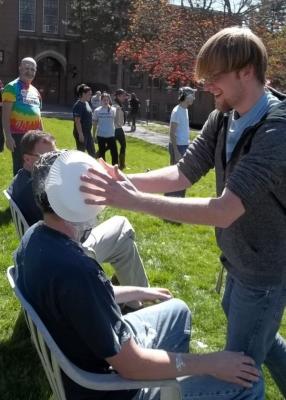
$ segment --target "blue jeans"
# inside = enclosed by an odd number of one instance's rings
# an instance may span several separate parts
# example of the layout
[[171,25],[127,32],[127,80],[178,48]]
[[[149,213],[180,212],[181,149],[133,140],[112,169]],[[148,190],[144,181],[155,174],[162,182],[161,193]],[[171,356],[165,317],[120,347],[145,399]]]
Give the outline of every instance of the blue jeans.
[[273,287],[250,287],[243,284],[229,274],[228,273],[222,305],[228,320],[226,350],[243,351],[248,355],[254,358],[259,367],[264,362],[269,369],[271,374],[282,394],[286,397],[286,341],[280,336],[278,332],[286,303],[286,283]]
[[[191,315],[187,306],[183,301],[174,299],[128,314],[124,317],[134,334],[134,340],[141,346],[145,348],[164,349],[165,351],[187,353],[189,350]],[[215,399],[224,400],[263,400],[263,384],[262,380],[251,389],[245,389],[238,385],[228,383],[208,376],[186,377],[181,382],[181,387],[182,399],[187,400],[211,400]],[[160,400],[160,394],[158,388],[139,390],[133,400]]]
[[[170,165],[174,165],[176,164],[178,160],[175,159],[175,155],[172,143],[169,143],[169,148],[168,146],[170,157]],[[186,190],[183,190],[179,191],[167,193],[166,192],[165,196],[176,197],[185,197]],[[188,145],[177,145],[177,149],[179,152],[182,157],[186,151],[188,147]]]

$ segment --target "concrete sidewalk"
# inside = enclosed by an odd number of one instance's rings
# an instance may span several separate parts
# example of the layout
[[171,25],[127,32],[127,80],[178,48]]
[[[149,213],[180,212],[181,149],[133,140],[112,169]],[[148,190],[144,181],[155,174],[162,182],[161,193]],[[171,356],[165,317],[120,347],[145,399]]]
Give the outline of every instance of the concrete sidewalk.
[[126,136],[135,137],[135,138],[143,140],[149,143],[161,146],[166,148],[168,147],[169,139],[169,135],[164,134],[156,132],[149,130],[147,125],[139,122],[136,127],[136,131],[134,132],[130,132],[130,127],[126,126],[123,127],[123,128],[125,132]]

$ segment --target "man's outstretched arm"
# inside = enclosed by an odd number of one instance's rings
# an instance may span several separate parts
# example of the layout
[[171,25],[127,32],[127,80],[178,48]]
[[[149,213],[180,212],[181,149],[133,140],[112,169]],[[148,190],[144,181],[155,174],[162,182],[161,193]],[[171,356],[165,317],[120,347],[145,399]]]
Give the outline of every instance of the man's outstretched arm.
[[139,190],[144,192],[153,193],[165,193],[185,189],[191,186],[191,183],[179,169],[176,165],[166,167],[152,171],[141,173],[125,175],[119,170],[118,170],[117,166],[113,166],[107,163],[103,159],[99,159],[100,164],[103,166],[109,176],[116,180],[123,180],[127,179]]
[[101,205],[108,205],[120,208],[144,212],[162,218],[184,223],[208,225],[224,228],[229,226],[245,212],[244,205],[238,196],[226,188],[220,197],[216,198],[175,198],[146,193],[138,190],[128,178],[121,175],[121,180],[116,180],[106,174],[91,169],[89,176],[83,176],[81,179],[89,184],[88,186],[82,185],[80,190],[91,195],[86,201],[88,204]]
[[185,189],[191,186],[191,184],[184,174],[180,171],[176,165],[174,165],[151,171],[144,173],[132,174],[128,175],[128,179],[132,182],[137,189],[144,192],[153,193],[164,193],[181,190]]

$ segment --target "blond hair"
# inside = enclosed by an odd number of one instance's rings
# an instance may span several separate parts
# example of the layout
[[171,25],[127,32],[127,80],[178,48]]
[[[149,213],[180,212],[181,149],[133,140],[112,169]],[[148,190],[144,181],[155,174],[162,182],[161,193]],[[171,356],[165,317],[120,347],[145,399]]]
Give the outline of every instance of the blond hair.
[[234,71],[238,71],[249,65],[253,65],[257,80],[263,84],[265,83],[265,75],[267,67],[267,51],[261,39],[252,32],[249,28],[243,27],[230,27],[220,31],[207,40],[200,50],[197,59],[195,71],[195,75],[197,80],[207,79],[220,73],[226,73]]

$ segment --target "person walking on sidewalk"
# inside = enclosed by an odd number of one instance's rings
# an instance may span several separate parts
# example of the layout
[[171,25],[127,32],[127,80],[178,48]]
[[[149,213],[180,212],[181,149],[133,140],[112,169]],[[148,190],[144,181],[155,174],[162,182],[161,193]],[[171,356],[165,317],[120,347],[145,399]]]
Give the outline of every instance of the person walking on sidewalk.
[[140,106],[140,102],[136,95],[137,94],[133,92],[132,94],[131,92],[131,98],[129,102],[130,111],[131,127],[131,132],[134,132],[136,129],[136,121]]
[[[188,109],[192,104],[195,98],[195,94],[196,90],[189,87],[181,87],[179,90],[179,96],[178,98],[179,104],[175,106],[171,114],[170,123],[170,138],[169,145],[170,161],[170,165],[175,165],[185,153],[187,149],[189,144],[190,126]],[[166,196],[179,197],[185,197],[186,189],[174,192],[166,193]]]
[[124,113],[123,104],[127,94],[126,94],[125,90],[121,89],[117,89],[115,93],[114,106],[116,110],[115,121],[115,137],[116,141],[118,141],[120,146],[119,155],[119,167],[122,171],[125,167],[126,147],[126,141],[125,134],[123,128],[125,118],[124,117]]
[[87,150],[88,154],[95,158],[96,154],[93,140],[91,132],[92,126],[92,111],[89,102],[91,98],[92,92],[90,87],[84,84],[80,84],[77,91],[79,98],[74,105],[73,108],[74,125],[73,134],[76,142],[76,146],[77,150],[85,152]]

